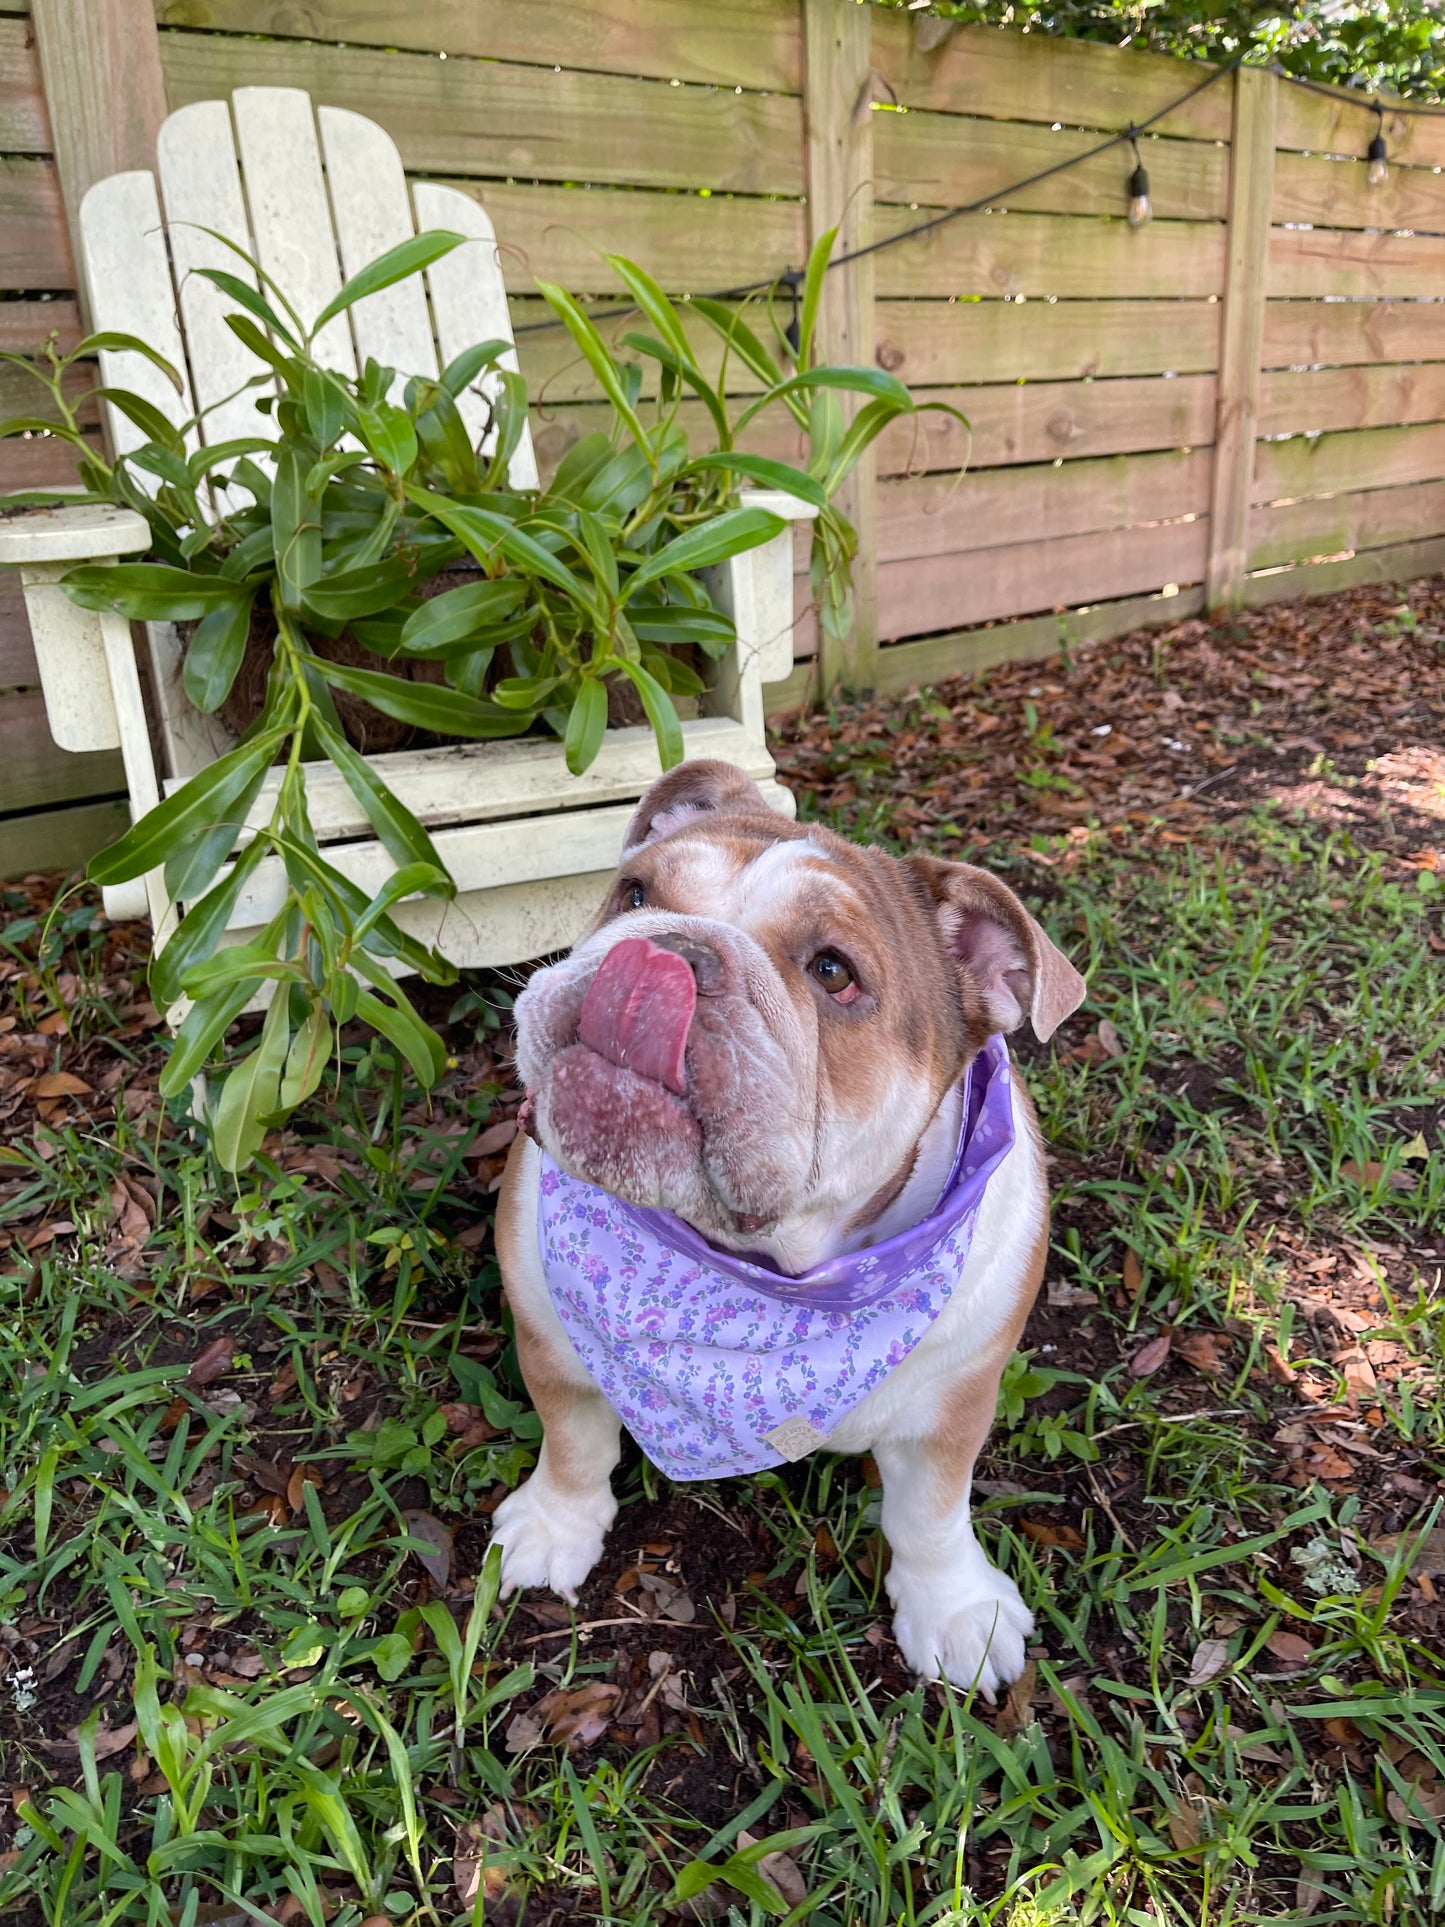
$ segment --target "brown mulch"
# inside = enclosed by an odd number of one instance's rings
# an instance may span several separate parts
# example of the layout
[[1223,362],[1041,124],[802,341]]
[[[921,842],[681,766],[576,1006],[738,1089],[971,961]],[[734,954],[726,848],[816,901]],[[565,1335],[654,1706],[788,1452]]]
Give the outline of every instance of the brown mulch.
[[1279,603],[1226,622],[1191,620],[1093,645],[1067,661],[1003,664],[982,677],[941,683],[911,707],[892,696],[781,722],[778,754],[781,779],[820,808],[865,825],[881,807],[889,834],[937,840],[957,830],[962,857],[970,844],[1009,845],[1112,825],[1161,823],[1181,835],[1194,823],[1269,797],[1420,867],[1445,869],[1445,578],[1412,583],[1405,602],[1393,587],[1363,587],[1313,602]]

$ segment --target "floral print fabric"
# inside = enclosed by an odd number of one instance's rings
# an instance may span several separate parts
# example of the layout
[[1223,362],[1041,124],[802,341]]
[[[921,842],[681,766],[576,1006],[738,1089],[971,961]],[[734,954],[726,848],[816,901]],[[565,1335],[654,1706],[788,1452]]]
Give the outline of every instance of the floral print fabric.
[[670,1213],[639,1209],[565,1173],[544,1153],[539,1208],[540,1249],[550,1297],[577,1353],[633,1437],[669,1477],[686,1482],[770,1468],[815,1448],[919,1343],[947,1303],[967,1261],[986,1184],[1014,1143],[1009,1059],[1002,1037],[991,1038],[967,1071],[959,1147],[942,1197],[923,1222],[876,1245],[789,1277],[765,1260],[720,1251]]

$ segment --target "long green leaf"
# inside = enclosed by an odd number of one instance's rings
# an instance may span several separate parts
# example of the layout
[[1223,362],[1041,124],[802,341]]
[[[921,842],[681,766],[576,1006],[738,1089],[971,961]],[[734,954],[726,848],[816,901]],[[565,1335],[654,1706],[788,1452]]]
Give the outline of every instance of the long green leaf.
[[683,761],[685,748],[680,721],[671,699],[649,672],[639,664],[623,660],[620,666],[638,690],[646,714],[656,736],[661,764],[664,771]]
[[388,1039],[407,1059],[424,1088],[431,1088],[444,1073],[446,1052],[442,1041],[419,1017],[400,991],[396,989],[397,1004],[389,1003],[367,991],[360,992],[357,1003],[357,1015]]
[[260,320],[293,350],[299,352],[301,344],[282,321],[264,295],[237,276],[226,271],[212,268],[198,268],[191,271],[209,282]]
[[225,821],[236,802],[269,766],[288,731],[277,728],[256,737],[202,770],[179,790],[152,809],[114,844],[91,860],[87,874],[97,885],[120,883],[143,875],[163,862],[195,832]]
[[157,1007],[164,1011],[181,996],[181,979],[192,967],[210,957],[225,930],[245,883],[268,851],[265,839],[257,837],[246,846],[227,875],[187,910],[177,929],[161,951],[152,957],[148,979]]
[[406,496],[451,531],[484,566],[495,566],[498,552],[516,567],[552,583],[599,622],[602,616],[586,584],[530,535],[499,513],[465,504],[457,504],[429,490],[408,483]]
[[210,1141],[223,1168],[235,1174],[246,1167],[252,1160],[265,1135],[267,1120],[279,1109],[279,1089],[289,1042],[288,1000],[284,988],[278,987],[268,1008],[259,1043],[227,1076],[213,1112]]
[[372,927],[398,903],[409,896],[417,894],[450,898],[455,896],[455,885],[449,875],[440,867],[427,863],[419,862],[404,865],[385,881],[355,924],[352,933],[354,941],[361,942]]
[[605,685],[600,679],[588,677],[581,682],[569,714],[564,741],[564,751],[567,768],[572,775],[579,776],[592,764],[602,745],[607,721],[608,700]]
[[519,735],[529,724],[530,718],[439,685],[415,683],[381,673],[353,668],[318,658],[315,666],[327,682],[369,702],[383,714],[438,735],[454,735],[483,740]]
[[684,473],[704,472],[713,469],[740,476],[763,487],[788,493],[821,510],[827,506],[828,495],[818,481],[793,465],[765,457],[727,450],[709,453],[688,464]]
[[465,349],[448,364],[439,377],[440,386],[454,398],[470,386],[484,369],[500,360],[503,355],[515,352],[512,342],[502,338],[491,338]]
[[517,611],[525,597],[526,585],[513,577],[468,583],[430,599],[409,615],[401,631],[401,649],[411,652],[447,646],[473,638],[481,640],[486,630]]
[[179,429],[163,411],[147,399],[127,390],[100,386],[93,391],[97,398],[102,399],[125,415],[150,439],[177,454],[183,452],[184,440]]
[[117,563],[81,566],[68,572],[60,581],[70,599],[83,608],[104,611],[113,610],[133,620],[178,621],[198,620],[219,607],[234,605],[242,593],[236,583],[216,575],[200,575],[159,563]]
[[414,569],[406,560],[395,558],[387,562],[351,569],[336,575],[319,577],[305,586],[302,599],[305,607],[325,621],[347,621],[375,614],[390,607],[409,592],[415,581]]
[[375,767],[323,721],[312,721],[321,748],[339,770],[385,848],[399,866],[420,863],[444,872],[445,867],[430,836],[415,816],[382,781]]
[[200,622],[187,644],[183,668],[183,682],[186,695],[195,707],[207,713],[214,712],[229,694],[244,656],[250,629],[253,593],[241,595],[212,609]]
[[310,465],[300,445],[284,442],[278,450],[271,499],[271,514],[275,560],[283,605],[295,614],[303,607],[303,591],[322,575],[322,530],[319,500],[307,492],[306,483]]
[[611,403],[639,446],[651,453],[646,431],[632,404],[616,364],[594,325],[570,294],[556,284],[538,279],[536,286],[572,335]]
[[838,230],[836,226],[819,235],[811,250],[804,279],[804,289],[800,320],[797,361],[800,368],[808,368],[812,358],[812,345],[825,276]]
[[451,230],[433,229],[423,231],[383,253],[352,276],[318,314],[307,337],[309,342],[335,316],[359,300],[376,293],[424,269],[465,242],[467,237]]
[[625,604],[642,585],[673,574],[684,573],[710,566],[766,542],[789,526],[784,520],[768,511],[753,508],[732,510],[677,537],[645,561],[629,578],[621,597]]
[[[293,1038],[281,1082],[279,1096],[281,1111],[292,1111],[316,1090],[325,1071],[333,1043],[333,1025],[320,1003],[313,1005],[309,1015]],[[277,997],[286,994],[278,989]]]
[[892,400],[899,414],[914,412],[915,403],[907,387],[894,376],[881,369],[845,366],[827,366],[793,375],[745,408],[738,418],[735,428],[738,433],[768,404],[793,394],[819,390],[841,390]]
[[102,352],[139,354],[163,372],[179,393],[184,393],[184,383],[176,368],[163,356],[145,341],[131,334],[114,331],[98,331],[83,338],[71,352],[73,358],[94,356]]
[[259,978],[233,984],[194,1004],[177,1033],[171,1055],[158,1081],[159,1093],[164,1097],[177,1095],[188,1088],[229,1026],[240,1014],[259,986]]

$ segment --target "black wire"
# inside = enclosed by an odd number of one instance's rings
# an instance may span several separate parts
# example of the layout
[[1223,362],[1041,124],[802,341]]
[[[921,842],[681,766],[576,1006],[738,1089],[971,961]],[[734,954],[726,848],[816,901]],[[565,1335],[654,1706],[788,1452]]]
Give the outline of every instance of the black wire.
[[[1175,112],[1244,63],[1244,52],[1217,68],[1189,90],[1145,119],[1077,154],[1057,162],[1003,188],[996,189],[970,203],[957,205],[909,228],[829,259],[828,270],[838,269],[932,231],[952,221],[998,203],[1126,143],[1136,143],[1138,134]],[[744,299],[783,284],[795,290],[803,278],[800,270],[788,267],[769,279],[713,292],[701,298],[719,301]],[[594,314],[588,317],[598,323],[624,319],[639,312],[635,304]],[[556,318],[520,326],[513,332],[518,335],[551,330],[565,325]]]
[[1351,90],[1290,73],[1277,62],[1270,62],[1267,69],[1281,80],[1291,85],[1333,100],[1342,105],[1354,106],[1383,115],[1387,113],[1404,117],[1445,118],[1445,105],[1437,104],[1410,105],[1396,100],[1382,101],[1374,93],[1352,95]]
[[[1249,48],[1212,70],[1204,79],[1145,119],[1083,151],[973,201],[950,208],[900,232],[830,258],[827,270],[836,270],[933,231],[953,221],[999,203],[1128,142],[1138,157],[1137,136],[1168,116],[1247,63]],[[1372,95],[1351,99],[1346,90],[1287,72],[1278,62],[1254,63],[1287,83],[1364,110],[1413,117],[1445,117],[1445,106],[1385,104]],[[797,289],[803,278],[801,271],[790,266],[769,279],[715,291],[702,298],[720,301],[741,300],[782,285],[792,289],[795,308]],[[589,316],[598,323],[624,319],[641,311],[634,304]],[[558,318],[522,325],[513,331],[517,335],[554,330],[564,325]]]

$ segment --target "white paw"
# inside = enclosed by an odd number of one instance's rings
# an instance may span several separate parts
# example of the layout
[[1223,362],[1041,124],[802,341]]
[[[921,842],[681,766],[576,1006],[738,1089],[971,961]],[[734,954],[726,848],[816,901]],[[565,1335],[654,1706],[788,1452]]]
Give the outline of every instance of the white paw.
[[895,1608],[894,1635],[907,1663],[924,1678],[946,1678],[962,1690],[977,1689],[992,1704],[997,1690],[1023,1674],[1027,1657],[1026,1645],[1035,1624],[1012,1579],[991,1566],[970,1570],[965,1585],[954,1587],[900,1573],[895,1565],[887,1580]]
[[601,1556],[604,1539],[618,1508],[609,1487],[583,1499],[561,1495],[535,1475],[502,1502],[494,1516],[493,1541],[503,1546],[501,1594],[504,1598],[520,1588],[547,1587],[575,1605],[577,1591]]

